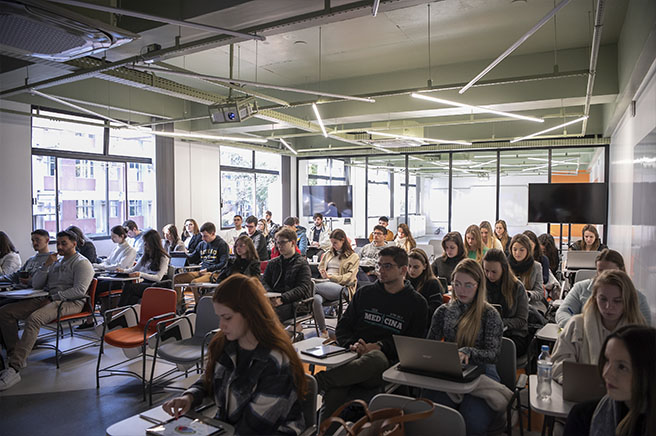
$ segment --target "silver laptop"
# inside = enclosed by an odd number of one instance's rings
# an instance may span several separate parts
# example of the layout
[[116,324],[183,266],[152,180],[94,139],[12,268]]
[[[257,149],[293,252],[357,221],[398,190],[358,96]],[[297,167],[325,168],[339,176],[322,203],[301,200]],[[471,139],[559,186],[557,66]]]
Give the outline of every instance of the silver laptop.
[[580,402],[598,400],[602,398],[606,393],[605,383],[600,376],[597,365],[593,365],[573,362],[569,361],[563,361],[563,399],[567,401]]
[[187,259],[186,255],[183,256],[185,257],[176,256],[172,256],[170,260],[170,265],[177,269],[177,268],[181,268],[185,266]]
[[598,251],[580,251],[568,250],[567,255],[566,267],[568,270],[577,269],[596,269],[596,265],[595,260],[599,253]]
[[471,381],[483,373],[483,367],[476,365],[463,365],[460,361],[458,354],[458,347],[456,343],[439,341],[427,339],[395,335],[393,336],[399,359],[398,369],[405,372],[462,382]]

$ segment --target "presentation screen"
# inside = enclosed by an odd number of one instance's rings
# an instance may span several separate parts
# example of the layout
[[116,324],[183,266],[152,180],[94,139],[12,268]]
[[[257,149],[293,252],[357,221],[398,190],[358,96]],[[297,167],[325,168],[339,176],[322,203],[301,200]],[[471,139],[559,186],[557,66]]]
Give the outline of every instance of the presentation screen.
[[538,223],[551,223],[602,224],[606,222],[607,199],[606,191],[608,186],[604,183],[569,183],[535,184],[530,183],[529,187],[528,204],[528,221]]
[[315,185],[313,186],[303,186],[303,216],[311,216],[316,213],[320,213],[325,217],[353,217],[352,192],[352,186],[327,186]]

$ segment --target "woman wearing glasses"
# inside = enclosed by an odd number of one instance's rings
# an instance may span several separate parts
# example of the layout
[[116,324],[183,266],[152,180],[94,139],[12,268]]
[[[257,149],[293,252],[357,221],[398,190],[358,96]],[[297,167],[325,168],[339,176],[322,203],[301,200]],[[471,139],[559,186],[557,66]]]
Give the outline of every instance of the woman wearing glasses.
[[[501,318],[496,309],[486,302],[486,279],[480,263],[472,259],[464,259],[455,268],[452,281],[454,297],[450,302],[439,307],[433,315],[428,338],[439,341],[456,342],[459,348],[459,356],[462,362],[485,366],[485,375],[496,381],[500,380],[495,365],[500,354],[503,326]],[[430,391],[424,393],[434,401],[459,410],[465,420],[467,435],[482,435],[486,433],[496,414],[483,399],[466,393],[458,405],[446,393]]]

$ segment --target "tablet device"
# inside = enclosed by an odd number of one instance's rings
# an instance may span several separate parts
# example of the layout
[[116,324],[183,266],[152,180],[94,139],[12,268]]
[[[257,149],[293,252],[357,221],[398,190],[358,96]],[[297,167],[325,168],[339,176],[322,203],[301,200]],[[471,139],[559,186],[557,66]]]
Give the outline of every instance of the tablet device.
[[314,347],[310,348],[301,351],[301,353],[310,356],[321,359],[348,351],[348,349],[334,345],[321,345]]
[[220,435],[226,430],[215,421],[204,417],[199,417],[195,419],[187,416],[183,416],[177,419],[173,418],[165,423],[151,427],[146,430],[146,435],[169,436],[182,436],[186,435],[201,436],[209,436]]

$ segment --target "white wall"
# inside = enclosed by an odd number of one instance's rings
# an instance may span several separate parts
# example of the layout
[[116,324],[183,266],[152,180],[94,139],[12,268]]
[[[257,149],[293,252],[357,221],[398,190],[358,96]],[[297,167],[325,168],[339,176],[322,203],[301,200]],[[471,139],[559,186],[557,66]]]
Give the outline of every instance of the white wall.
[[[5,231],[9,236],[20,253],[22,262],[34,254],[30,240],[30,234],[32,230],[31,195],[31,124],[30,117],[0,112],[0,203],[2,212],[0,212],[0,230]],[[0,99],[0,108],[30,113],[30,106]]]

